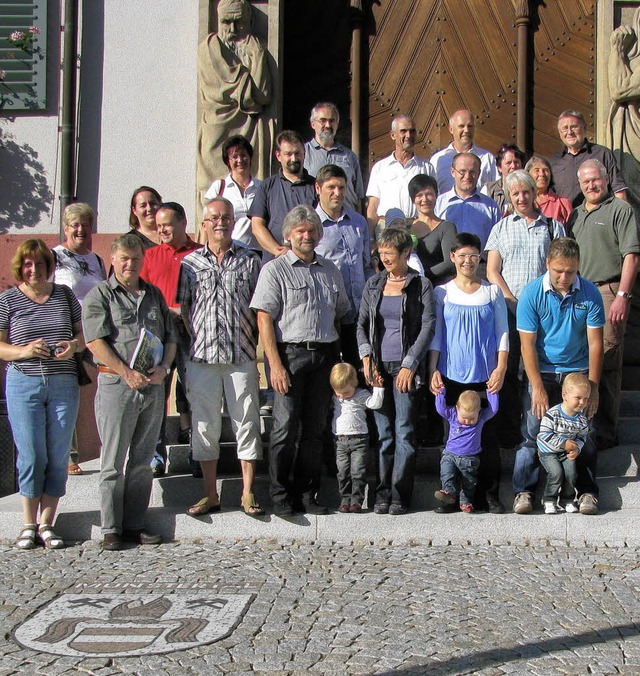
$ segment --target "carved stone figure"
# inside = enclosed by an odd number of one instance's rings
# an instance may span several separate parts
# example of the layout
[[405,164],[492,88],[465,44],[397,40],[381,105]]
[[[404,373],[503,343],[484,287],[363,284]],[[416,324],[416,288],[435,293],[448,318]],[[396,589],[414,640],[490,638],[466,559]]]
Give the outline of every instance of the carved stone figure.
[[608,80],[610,95],[612,102],[609,120],[609,144],[615,155],[621,169],[630,194],[630,200],[638,212],[640,208],[640,48],[638,41],[640,34],[640,7],[634,12],[633,27],[622,25],[613,31],[610,38],[611,48],[608,67]]
[[270,175],[274,122],[266,112],[272,97],[271,80],[267,60],[267,54],[257,38],[250,33],[251,21],[251,5],[245,0],[220,0],[218,7],[218,32],[210,34],[198,47],[198,81],[200,112],[201,116],[198,135],[197,170],[198,195],[200,200],[213,181],[229,172],[222,159],[221,147],[225,139],[234,134],[241,134],[250,141],[254,150],[254,175],[261,179]]

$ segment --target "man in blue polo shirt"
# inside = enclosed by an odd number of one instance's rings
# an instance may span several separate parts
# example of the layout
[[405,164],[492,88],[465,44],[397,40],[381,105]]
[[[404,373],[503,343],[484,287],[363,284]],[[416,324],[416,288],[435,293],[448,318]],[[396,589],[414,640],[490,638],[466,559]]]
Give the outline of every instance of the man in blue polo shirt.
[[[558,238],[550,243],[546,261],[547,273],[525,286],[521,294],[517,308],[517,326],[520,336],[523,362],[528,380],[528,385],[524,400],[523,442],[516,452],[513,476],[515,497],[513,511],[519,514],[532,512],[532,497],[537,484],[539,471],[536,447],[536,439],[542,418],[549,408],[562,401],[562,381],[569,372],[581,372],[588,376],[592,386],[589,400],[585,413],[591,419],[598,407],[598,388],[603,362],[603,329],[605,318],[602,298],[597,286],[577,275],[579,264],[579,248],[576,242],[568,238]],[[596,449],[590,438],[577,459],[578,478],[577,485],[579,509],[582,514],[597,514],[598,488],[596,482]]]

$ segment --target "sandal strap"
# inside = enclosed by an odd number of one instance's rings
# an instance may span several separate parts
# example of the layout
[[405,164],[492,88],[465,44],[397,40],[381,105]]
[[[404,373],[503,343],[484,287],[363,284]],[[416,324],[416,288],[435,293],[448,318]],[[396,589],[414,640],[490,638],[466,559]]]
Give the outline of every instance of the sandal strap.
[[32,549],[35,545],[35,540],[38,530],[37,524],[24,524],[23,528],[16,540],[16,545],[22,549]]
[[51,525],[47,524],[41,524],[39,528],[38,533],[40,537],[44,543],[49,545],[58,544],[65,544],[62,538],[56,534]]

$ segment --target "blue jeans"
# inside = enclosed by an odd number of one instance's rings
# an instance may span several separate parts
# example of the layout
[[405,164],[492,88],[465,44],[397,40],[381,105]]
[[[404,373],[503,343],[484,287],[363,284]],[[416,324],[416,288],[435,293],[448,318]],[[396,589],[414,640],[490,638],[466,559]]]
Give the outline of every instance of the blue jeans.
[[442,453],[440,465],[440,473],[442,490],[450,494],[460,496],[460,504],[472,504],[474,499],[478,478],[480,463],[480,455],[463,456],[457,455],[445,450]]
[[559,454],[539,453],[539,459],[541,464],[547,473],[547,477],[543,494],[543,500],[555,502],[559,495],[563,500],[575,500],[576,470],[576,461],[568,458],[566,453]]
[[381,375],[384,379],[385,394],[382,408],[373,411],[375,421],[378,432],[379,476],[376,491],[376,503],[391,503],[409,507],[413,493],[416,454],[415,432],[416,428],[418,392],[415,388],[407,393],[399,393],[396,387],[396,378],[400,368],[400,362],[383,362]]
[[6,393],[8,414],[17,451],[17,462],[19,494],[27,498],[38,498],[44,494],[53,497],[62,497],[65,493],[68,472],[69,452],[76,421],[79,403],[79,390],[77,376],[70,374],[44,376],[29,376],[23,374],[13,367],[9,367],[6,377]]
[[[523,399],[523,408],[522,435],[524,440],[516,452],[513,474],[513,486],[515,495],[521,492],[534,493],[538,482],[539,474],[539,469],[536,439],[540,426],[540,421],[531,411],[531,386],[528,382]],[[576,488],[579,496],[586,492],[598,497],[599,491],[596,481],[597,450],[593,440],[593,433],[591,433],[576,461]],[[562,401],[562,381],[565,374],[542,373],[542,378],[544,387],[549,399],[549,408]]]
[[273,424],[270,438],[269,465],[271,498],[275,504],[301,499],[304,501],[314,499],[320,483],[323,443],[323,433],[326,427],[331,394],[329,375],[331,368],[335,362],[335,344],[330,344],[315,350],[310,350],[303,346],[278,343],[278,350],[283,365],[289,373],[290,385],[288,392],[284,395],[275,393],[273,408]]

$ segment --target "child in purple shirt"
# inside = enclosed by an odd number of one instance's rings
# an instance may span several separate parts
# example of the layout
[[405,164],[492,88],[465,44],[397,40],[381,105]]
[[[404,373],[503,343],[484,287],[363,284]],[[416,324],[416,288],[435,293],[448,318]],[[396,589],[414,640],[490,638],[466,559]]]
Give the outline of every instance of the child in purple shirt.
[[440,468],[442,489],[435,492],[434,497],[443,505],[435,510],[440,513],[453,511],[452,506],[459,500],[460,510],[470,514],[474,509],[472,504],[477,484],[480,461],[482,428],[485,423],[495,415],[498,409],[498,394],[487,391],[488,408],[482,408],[479,393],[467,389],[461,393],[455,406],[446,406],[444,387],[436,396],[436,410],[449,424],[448,438],[442,453]]

